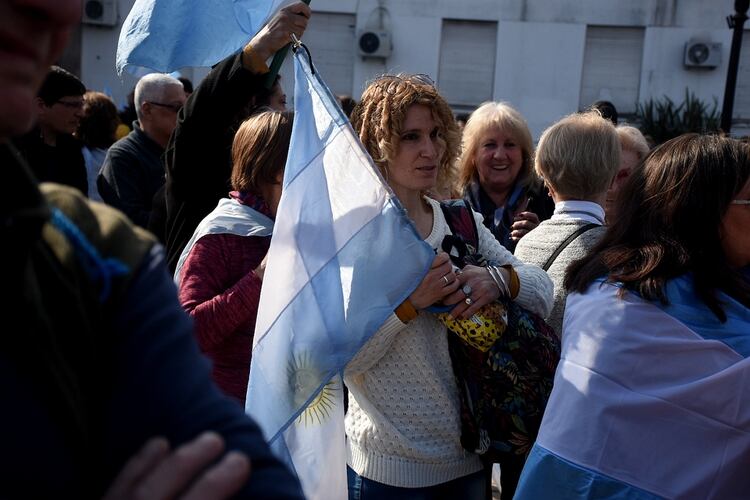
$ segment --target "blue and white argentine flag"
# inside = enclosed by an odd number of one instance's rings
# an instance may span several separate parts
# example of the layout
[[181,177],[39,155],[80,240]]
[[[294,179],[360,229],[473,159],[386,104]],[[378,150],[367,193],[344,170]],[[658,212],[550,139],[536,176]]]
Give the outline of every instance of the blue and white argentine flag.
[[124,22],[119,36],[116,59],[116,67],[119,75],[126,69],[138,75],[146,74],[149,70],[169,73],[183,67],[210,67],[241,48],[257,33],[269,17],[282,5],[290,2],[286,0],[136,0]]
[[552,498],[559,499],[748,499],[750,493],[750,310],[726,295],[720,297],[729,319],[723,324],[694,294],[690,276],[672,280],[666,288],[670,306],[647,302],[627,291],[622,298],[617,297],[618,287],[596,281],[585,294],[570,294],[565,312],[562,356],[540,432],[525,466],[515,498],[523,500]]
[[325,84],[312,69],[303,49],[295,55],[295,115],[291,142],[260,300],[249,378],[246,410],[260,425],[272,448],[297,473],[307,499],[346,499],[346,460],[342,376],[346,364],[403,300],[414,290],[430,267],[435,252],[421,240],[392,192],[388,188]]

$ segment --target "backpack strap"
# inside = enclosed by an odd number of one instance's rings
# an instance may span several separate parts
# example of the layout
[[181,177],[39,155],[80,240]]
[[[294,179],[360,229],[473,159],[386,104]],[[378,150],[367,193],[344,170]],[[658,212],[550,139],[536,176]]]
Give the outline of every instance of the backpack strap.
[[590,230],[600,226],[599,224],[589,223],[579,228],[569,236],[566,240],[561,243],[547,260],[542,267],[543,271],[548,271],[548,270],[562,251],[570,244],[581,235],[586,232]]
[[454,200],[446,200],[439,203],[447,223],[452,233],[457,236],[460,236],[466,243],[471,245],[478,250],[479,242],[478,231],[472,210],[468,207],[465,201],[461,199]]

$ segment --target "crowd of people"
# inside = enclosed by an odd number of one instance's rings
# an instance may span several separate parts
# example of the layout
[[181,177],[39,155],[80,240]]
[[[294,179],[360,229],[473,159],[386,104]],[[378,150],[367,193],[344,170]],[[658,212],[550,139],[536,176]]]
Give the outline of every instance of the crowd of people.
[[[349,498],[490,498],[493,462],[500,462],[500,498],[743,498],[750,489],[750,386],[750,146],[729,137],[688,134],[652,148],[636,127],[619,124],[615,106],[602,101],[549,125],[536,145],[523,115],[508,102],[485,102],[460,123],[430,77],[406,73],[381,76],[369,82],[359,99],[340,95],[339,102],[382,178],[399,201],[420,238],[436,252],[428,273],[346,366],[344,378],[349,400],[345,420]],[[0,160],[9,176],[2,188],[3,275],[11,293],[2,305],[10,333],[0,352],[4,440],[2,490],[11,497],[160,498],[302,498],[295,475],[272,454],[258,427],[244,412],[255,323],[294,120],[278,78],[267,88],[268,60],[295,35],[301,39],[312,13],[302,1],[284,7],[241,50],[218,63],[199,85],[157,72],[141,78],[133,91],[133,122],[124,123],[111,99],[55,64],[80,13],[79,0],[9,1],[0,5]],[[543,420],[512,459],[488,460],[489,436],[470,446],[466,438],[466,405],[449,342],[452,321],[470,325],[479,315],[500,328],[468,327],[490,347],[499,336],[522,335],[509,303],[546,324],[563,346]],[[505,366],[517,382],[524,366],[508,351]],[[456,209],[475,241],[458,231],[448,207]],[[455,243],[474,257],[470,264],[456,266]]]

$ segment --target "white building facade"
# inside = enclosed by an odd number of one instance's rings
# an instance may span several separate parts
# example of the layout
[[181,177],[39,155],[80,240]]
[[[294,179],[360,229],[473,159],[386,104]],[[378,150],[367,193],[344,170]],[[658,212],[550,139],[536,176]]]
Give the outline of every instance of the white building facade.
[[[508,101],[525,116],[536,138],[547,125],[602,98],[613,102],[622,115],[635,113],[636,103],[667,96],[679,104],[688,89],[712,107],[714,100],[722,107],[732,34],[725,17],[735,12],[733,0],[312,0],[313,18],[302,41],[310,48],[316,67],[334,92],[358,98],[367,81],[381,74],[400,72],[428,74],[457,112],[468,112],[486,100]],[[115,26],[84,24],[80,36],[80,74],[89,89],[109,90],[119,104],[136,81],[129,75],[121,79],[114,72],[115,50],[121,24],[134,0],[104,0],[109,9],[117,10]],[[733,116],[739,126],[750,121],[750,32],[744,35]],[[291,66],[287,62],[282,71],[284,86],[291,97],[293,84]],[[197,67],[182,72],[197,83],[207,71]],[[378,49],[369,44],[370,56],[364,55],[359,43],[380,42]],[[686,64],[685,47],[695,47]]]

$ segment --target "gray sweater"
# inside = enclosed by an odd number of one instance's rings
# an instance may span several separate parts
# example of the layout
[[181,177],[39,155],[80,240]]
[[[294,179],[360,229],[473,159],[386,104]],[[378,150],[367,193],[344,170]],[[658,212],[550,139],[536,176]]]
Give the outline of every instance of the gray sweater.
[[[541,267],[563,241],[579,228],[589,223],[583,220],[574,220],[550,219],[540,223],[538,227],[527,234],[519,241],[514,255],[526,263],[536,265]],[[566,270],[570,263],[582,257],[599,241],[606,231],[606,227],[602,226],[589,230],[578,237],[563,250],[549,268],[548,273],[554,284],[554,302],[552,310],[545,319],[554,329],[557,334],[561,339],[563,318],[567,294],[563,285]]]

